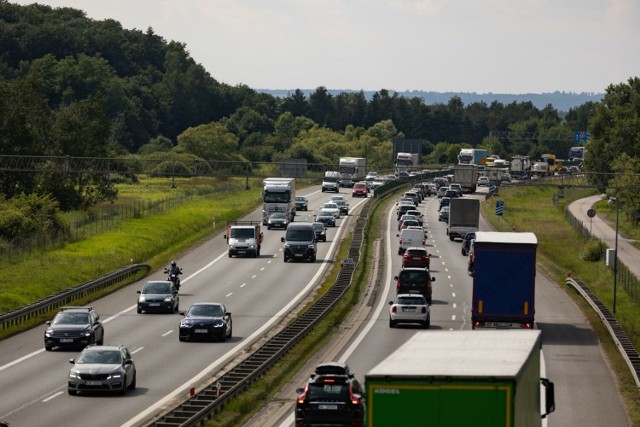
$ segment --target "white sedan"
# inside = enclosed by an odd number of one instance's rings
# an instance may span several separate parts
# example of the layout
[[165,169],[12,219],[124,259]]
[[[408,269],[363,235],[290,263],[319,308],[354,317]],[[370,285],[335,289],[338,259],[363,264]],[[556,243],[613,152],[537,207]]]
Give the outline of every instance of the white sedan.
[[430,328],[430,308],[424,296],[419,294],[398,294],[395,301],[389,301],[390,311],[389,325],[391,329],[399,323],[417,323],[426,328]]
[[334,203],[329,202],[322,205],[321,210],[324,210],[331,211],[334,215],[336,219],[340,218],[340,210],[339,206],[335,203]]

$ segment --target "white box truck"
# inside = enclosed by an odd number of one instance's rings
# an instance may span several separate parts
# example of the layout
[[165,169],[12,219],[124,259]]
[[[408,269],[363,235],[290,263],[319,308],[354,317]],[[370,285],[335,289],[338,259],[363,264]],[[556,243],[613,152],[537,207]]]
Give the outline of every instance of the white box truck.
[[366,174],[366,158],[348,157],[341,157],[339,161],[340,187],[352,187],[355,182],[364,181]]
[[265,178],[263,181],[263,190],[262,194],[263,208],[263,225],[267,225],[268,219],[271,214],[278,212],[287,214],[290,222],[293,222],[296,213],[295,204],[295,178]]

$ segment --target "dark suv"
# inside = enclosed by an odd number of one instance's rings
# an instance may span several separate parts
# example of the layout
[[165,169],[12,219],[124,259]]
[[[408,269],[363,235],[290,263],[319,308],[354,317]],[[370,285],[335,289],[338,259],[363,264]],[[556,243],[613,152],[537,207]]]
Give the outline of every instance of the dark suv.
[[284,244],[284,262],[291,260],[307,260],[314,263],[316,259],[317,248],[316,244],[317,240],[313,224],[309,222],[297,222],[289,224],[286,230],[285,236],[280,239]]
[[295,426],[315,425],[335,425],[364,426],[365,418],[365,399],[364,390],[346,364],[335,362],[329,362],[317,366],[314,373],[310,377],[306,387],[297,389],[298,397],[296,401],[295,418]]
[[65,348],[83,348],[91,344],[98,344],[102,345],[104,340],[104,329],[99,316],[93,307],[87,307],[72,306],[68,307],[62,307],[52,321],[46,321],[48,327],[44,334],[44,346],[47,351],[51,351],[54,347]]
[[430,271],[426,268],[419,268],[403,268],[398,275],[393,278],[396,282],[397,294],[410,294],[417,293],[423,295],[430,305],[432,302],[432,284],[435,280],[435,277],[430,277]]

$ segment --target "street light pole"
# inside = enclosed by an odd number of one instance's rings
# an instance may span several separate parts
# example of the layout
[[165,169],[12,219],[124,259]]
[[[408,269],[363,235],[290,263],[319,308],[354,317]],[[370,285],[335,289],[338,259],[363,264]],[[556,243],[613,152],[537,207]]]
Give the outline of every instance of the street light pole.
[[617,274],[618,252],[618,237],[619,215],[619,206],[617,197],[615,201],[616,213],[616,219],[615,242],[615,250],[614,263],[613,296],[613,313],[615,316],[616,310],[616,305],[617,283]]

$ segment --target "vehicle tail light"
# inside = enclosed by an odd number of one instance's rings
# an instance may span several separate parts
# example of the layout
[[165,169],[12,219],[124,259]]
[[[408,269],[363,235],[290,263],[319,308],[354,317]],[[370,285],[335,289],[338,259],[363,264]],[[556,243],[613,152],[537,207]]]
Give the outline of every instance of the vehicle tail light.
[[351,389],[350,387],[350,393],[351,403],[354,405],[359,405],[361,400],[357,395],[355,395]]
[[533,328],[533,324],[528,322],[521,324],[521,328],[526,329],[531,329]]
[[397,306],[393,305],[391,309],[392,313],[397,313]]
[[401,238],[400,237],[399,244],[402,244],[403,243],[403,239]]
[[297,400],[297,404],[303,404],[306,397],[307,389],[308,391],[308,386],[304,389],[303,393],[298,396]]
[[427,311],[427,310],[426,306],[423,306],[422,309],[422,313],[426,313]]
[[422,241],[422,245],[425,245],[426,244],[426,240],[424,238]]

